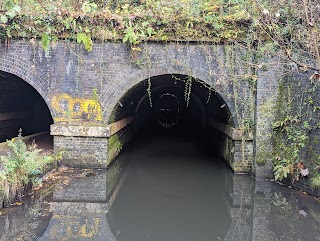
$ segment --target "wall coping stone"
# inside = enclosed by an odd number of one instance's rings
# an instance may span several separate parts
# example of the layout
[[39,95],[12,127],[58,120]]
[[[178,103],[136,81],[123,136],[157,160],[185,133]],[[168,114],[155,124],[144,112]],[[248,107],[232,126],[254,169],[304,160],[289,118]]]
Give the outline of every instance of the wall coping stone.
[[54,124],[50,126],[50,134],[54,136],[59,136],[80,137],[105,137],[105,138],[109,137],[109,130],[108,126],[87,126],[75,125],[69,124],[71,125],[59,124]]
[[54,124],[50,126],[50,130],[51,130],[50,134],[56,136],[63,136],[84,137],[109,137],[113,135],[134,121],[134,116],[130,116],[105,126],[96,126],[84,125],[62,124]]
[[[241,129],[232,127],[232,126],[216,121],[212,119],[208,119],[208,124],[214,128],[215,128],[223,133],[235,141],[238,140],[242,140],[243,135],[243,131]],[[246,140],[249,141],[253,140],[253,136],[250,132],[248,137],[246,137]]]

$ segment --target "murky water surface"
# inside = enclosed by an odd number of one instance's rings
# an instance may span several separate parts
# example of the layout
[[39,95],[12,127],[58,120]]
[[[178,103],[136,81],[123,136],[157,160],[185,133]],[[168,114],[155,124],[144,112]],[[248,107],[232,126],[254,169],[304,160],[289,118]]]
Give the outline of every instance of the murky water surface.
[[197,138],[163,136],[155,139],[145,139],[137,141],[124,152],[108,170],[80,170],[70,182],[58,184],[53,193],[53,200],[41,202],[31,201],[17,208],[8,215],[0,215],[0,240],[102,240],[123,241],[207,241],[220,240],[231,241],[303,240],[320,240],[320,201],[304,194],[268,181],[256,182],[248,176],[236,175],[218,158],[212,155]]

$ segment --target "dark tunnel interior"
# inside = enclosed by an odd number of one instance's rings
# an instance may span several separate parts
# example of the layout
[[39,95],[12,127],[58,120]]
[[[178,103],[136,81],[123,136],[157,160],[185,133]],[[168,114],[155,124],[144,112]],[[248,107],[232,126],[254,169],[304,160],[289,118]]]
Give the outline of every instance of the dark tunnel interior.
[[229,110],[222,98],[211,88],[202,82],[191,77],[183,75],[164,75],[157,76],[141,82],[129,90],[118,103],[111,116],[110,123],[114,122],[128,116],[135,115],[136,121],[136,127],[138,131],[143,131],[155,128],[196,128],[205,128],[206,124],[207,118],[211,118],[215,120],[229,125],[233,125]]
[[[135,115],[135,121],[118,132],[114,141],[109,142],[114,143],[118,140],[123,144],[129,143],[127,148],[119,156],[115,162],[126,163],[127,167],[124,172],[124,181],[113,205],[107,215],[109,224],[113,233],[119,240],[148,240],[148,236],[153,240],[223,240],[231,224],[231,211],[232,202],[231,195],[233,188],[233,172],[228,166],[229,160],[225,152],[230,153],[227,147],[233,147],[232,140],[226,135],[210,124],[210,120],[234,126],[227,106],[221,97],[201,81],[182,75],[162,75],[148,79],[134,86],[118,103],[112,115],[111,123],[129,116]],[[108,147],[108,152],[114,153],[112,143]],[[117,170],[117,164],[109,168]]]
[[211,127],[209,123],[212,120],[232,126],[234,125],[229,109],[220,95],[202,81],[185,75],[177,75],[170,74],[152,77],[141,82],[130,89],[120,100],[115,107],[110,119],[109,124],[129,116],[135,116],[134,127],[129,126],[117,133],[117,137],[125,146],[134,137],[146,136],[156,138],[156,136],[169,135],[174,135],[192,136],[197,139],[201,140],[213,150],[220,154],[225,145],[228,138],[216,129]]
[[[17,136],[20,128],[22,129],[22,135],[27,136],[50,130],[50,126],[53,122],[51,114],[46,103],[40,94],[29,84],[20,78],[12,74],[6,72],[0,71],[0,143]],[[46,144],[52,147],[52,140],[48,140]],[[51,139],[48,132],[46,136],[47,139]]]

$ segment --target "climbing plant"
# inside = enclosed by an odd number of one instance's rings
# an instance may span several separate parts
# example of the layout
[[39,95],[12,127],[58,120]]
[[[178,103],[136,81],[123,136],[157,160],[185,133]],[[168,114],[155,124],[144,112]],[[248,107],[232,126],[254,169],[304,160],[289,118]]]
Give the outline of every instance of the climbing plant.
[[84,39],[83,32],[92,39],[103,41],[108,40],[120,40],[133,46],[142,42],[150,40],[163,41],[181,40],[185,41],[194,40],[204,40],[218,42],[226,40],[240,39],[244,37],[249,19],[245,11],[245,1],[229,1],[229,3],[219,0],[212,1],[202,0],[193,1],[189,0],[179,1],[171,1],[155,0],[110,2],[100,1],[54,1],[50,0],[34,1],[28,1],[20,6],[12,0],[4,0],[0,17],[2,35],[6,38],[41,38],[46,41],[58,38],[74,40],[81,38],[83,43],[87,50],[91,50],[88,38]]
[[[320,127],[316,117],[319,113],[318,103],[316,103],[319,85],[319,83],[306,83],[303,87],[301,82],[295,83],[288,83],[281,82],[280,84],[276,109],[276,119],[273,125],[273,161],[275,177],[276,180],[281,180],[289,177],[292,182],[297,181],[303,176],[308,176],[309,174],[314,177],[318,176],[317,169],[315,166],[320,160],[320,155],[315,153],[311,155],[313,147],[312,145],[316,145],[319,143],[310,141],[310,135]],[[303,91],[297,95],[293,94],[293,88],[302,88]],[[315,178],[312,185],[314,186],[318,185]]]

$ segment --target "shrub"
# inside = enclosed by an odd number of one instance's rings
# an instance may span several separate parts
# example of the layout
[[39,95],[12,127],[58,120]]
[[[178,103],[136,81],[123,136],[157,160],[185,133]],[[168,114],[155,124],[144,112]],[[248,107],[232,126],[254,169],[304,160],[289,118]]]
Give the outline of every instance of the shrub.
[[22,139],[21,130],[18,137],[11,140],[7,140],[7,145],[9,149],[6,155],[0,156],[0,161],[2,164],[2,169],[0,172],[0,201],[1,197],[9,202],[13,201],[17,197],[20,202],[24,189],[27,185],[35,182],[39,175],[43,173],[50,163],[53,163],[55,159],[53,155],[41,155],[42,149],[38,149],[34,141],[31,145],[27,146]]

